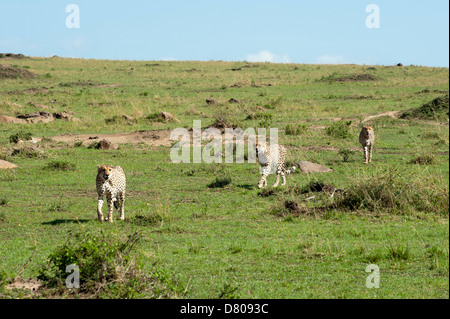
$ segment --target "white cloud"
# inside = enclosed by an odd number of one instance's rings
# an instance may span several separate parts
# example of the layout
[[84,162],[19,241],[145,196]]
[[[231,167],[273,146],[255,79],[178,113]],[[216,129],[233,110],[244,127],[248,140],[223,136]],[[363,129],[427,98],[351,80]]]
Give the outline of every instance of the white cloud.
[[256,54],[247,54],[245,58],[246,61],[251,62],[262,62],[281,63],[291,63],[291,60],[288,55],[279,55],[266,50],[263,50]]
[[320,64],[343,64],[347,63],[344,57],[340,55],[321,55],[315,59],[315,63]]

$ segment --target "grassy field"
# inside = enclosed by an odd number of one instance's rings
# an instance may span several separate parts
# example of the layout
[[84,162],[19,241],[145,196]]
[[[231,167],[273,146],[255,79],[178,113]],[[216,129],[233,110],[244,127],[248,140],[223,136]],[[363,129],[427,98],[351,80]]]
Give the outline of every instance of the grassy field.
[[[448,69],[413,66],[317,65],[226,62],[105,61],[59,58],[0,59],[0,115],[15,117],[37,111],[55,112],[70,111],[79,121],[54,120],[48,123],[20,124],[0,123],[0,158],[18,165],[16,169],[0,170],[0,297],[163,298],[449,298],[449,188]],[[89,146],[89,140],[64,142],[51,137],[148,131],[169,132],[177,127],[192,128],[193,120],[201,120],[204,128],[220,123],[226,126],[246,128],[269,127],[279,129],[279,142],[288,148],[288,163],[304,160],[329,166],[334,172],[308,174],[297,171],[287,177],[287,186],[259,190],[256,186],[260,178],[258,164],[173,164],[170,158],[171,143],[158,146],[146,140],[120,143],[117,150],[100,150]],[[102,224],[97,221],[95,181],[98,164],[121,165],[127,175],[126,220]],[[116,266],[93,288],[84,288],[75,293],[64,288],[60,281],[52,286],[49,279],[70,260],[80,263],[80,273],[86,286],[90,281],[83,276],[91,253],[100,258],[92,263]],[[373,162],[365,166],[358,136],[362,123],[374,126],[376,137]],[[16,276],[16,283],[38,278],[48,279],[37,293],[8,288]],[[376,264],[380,270],[380,288],[366,288],[366,266]],[[443,108],[419,108],[442,96]],[[171,112],[177,120],[163,121],[154,116],[160,112]],[[327,191],[313,191],[315,183],[337,190],[333,196]],[[36,144],[26,140],[28,135],[39,140]],[[274,177],[269,175],[268,184],[273,185]],[[139,240],[129,241],[137,233]]]

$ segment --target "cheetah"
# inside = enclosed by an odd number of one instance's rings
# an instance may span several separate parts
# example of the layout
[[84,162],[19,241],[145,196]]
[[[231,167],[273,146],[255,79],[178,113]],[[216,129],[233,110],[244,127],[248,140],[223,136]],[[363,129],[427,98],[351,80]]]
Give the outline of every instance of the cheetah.
[[267,186],[267,176],[272,173],[276,172],[277,176],[276,181],[273,187],[277,187],[279,183],[280,174],[282,178],[282,186],[286,185],[286,179],[285,175],[289,175],[295,171],[296,167],[294,166],[288,170],[285,169],[285,164],[286,150],[284,146],[278,145],[277,146],[275,154],[271,154],[271,150],[270,146],[263,142],[258,142],[255,146],[256,152],[261,168],[262,178],[258,184],[258,188],[262,188]]
[[98,173],[96,179],[96,184],[98,196],[98,203],[97,212],[99,221],[103,224],[103,215],[102,211],[103,201],[103,196],[106,195],[108,207],[108,216],[106,220],[111,223],[113,222],[113,206],[120,211],[120,220],[124,220],[124,206],[126,186],[126,180],[124,172],[120,166],[98,165]]
[[363,146],[364,154],[364,163],[367,164],[371,162],[372,158],[372,151],[375,138],[374,131],[372,127],[370,126],[364,126],[361,131],[359,136],[359,140],[362,146]]

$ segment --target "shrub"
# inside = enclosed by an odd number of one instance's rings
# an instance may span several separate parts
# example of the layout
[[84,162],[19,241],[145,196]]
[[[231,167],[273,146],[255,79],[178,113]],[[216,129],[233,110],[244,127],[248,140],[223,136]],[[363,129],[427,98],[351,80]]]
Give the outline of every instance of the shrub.
[[347,121],[342,120],[335,122],[330,126],[326,129],[326,131],[327,135],[338,138],[345,139],[351,137],[351,125],[352,121]]
[[54,252],[48,258],[47,263],[40,268],[38,278],[43,281],[45,288],[57,288],[63,286],[68,275],[66,267],[73,264],[79,268],[80,282],[80,287],[78,292],[102,298],[140,298],[144,293],[152,298],[167,297],[172,293],[163,288],[159,279],[165,277],[157,272],[150,276],[143,273],[141,264],[131,257],[131,253],[142,237],[137,232],[124,239],[119,239],[115,236],[103,233],[97,234],[83,232],[71,237],[65,244],[56,248]]
[[30,132],[26,132],[20,131],[19,132],[10,136],[9,139],[10,143],[18,143],[20,139],[21,140],[26,141],[26,140],[30,140],[32,139],[32,135]]
[[264,128],[268,128],[270,127],[272,123],[273,115],[268,113],[263,113],[261,116],[261,121],[259,122],[259,126]]

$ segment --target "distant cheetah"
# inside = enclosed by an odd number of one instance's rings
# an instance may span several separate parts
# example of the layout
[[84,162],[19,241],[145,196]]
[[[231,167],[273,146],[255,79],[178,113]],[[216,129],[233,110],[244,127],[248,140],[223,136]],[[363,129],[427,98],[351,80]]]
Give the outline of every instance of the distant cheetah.
[[279,183],[280,174],[282,178],[282,186],[286,185],[286,179],[285,175],[288,175],[295,171],[296,167],[294,166],[288,170],[285,169],[285,164],[286,150],[284,146],[278,145],[275,153],[271,153],[270,146],[263,142],[258,142],[255,146],[258,161],[261,165],[262,177],[258,184],[258,188],[262,188],[267,186],[267,176],[271,173],[276,172],[277,176],[276,181],[273,187],[277,187]]
[[366,164],[372,161],[372,153],[375,137],[373,128],[370,126],[364,126],[361,131],[359,136],[359,140],[364,150],[364,163]]
[[98,196],[98,205],[97,212],[99,221],[103,223],[103,215],[102,211],[103,201],[103,195],[106,195],[108,207],[108,216],[107,221],[111,223],[113,222],[113,204],[116,209],[120,211],[120,220],[124,220],[124,206],[126,186],[126,178],[123,170],[120,166],[100,165],[98,167],[98,173],[96,179],[96,184]]

